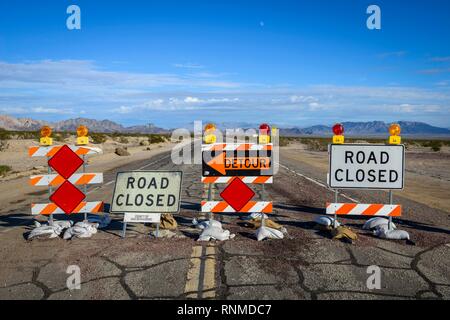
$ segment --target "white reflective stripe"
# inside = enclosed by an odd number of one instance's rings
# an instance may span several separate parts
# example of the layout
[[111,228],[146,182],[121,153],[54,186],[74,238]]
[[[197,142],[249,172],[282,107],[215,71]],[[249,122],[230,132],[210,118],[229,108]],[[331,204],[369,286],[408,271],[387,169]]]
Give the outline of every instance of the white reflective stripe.
[[398,206],[390,205],[385,205],[378,211],[376,215],[379,216],[387,216]]
[[350,211],[349,215],[360,215],[371,205],[369,204],[358,204],[355,208]]
[[246,212],[262,212],[270,203],[271,202],[263,201],[258,201],[260,202],[256,202],[254,206],[249,210]]
[[326,214],[334,214],[342,205],[343,204],[335,203],[329,203],[326,209]]
[[202,208],[202,212],[210,212],[212,209],[213,208],[220,202],[218,201],[208,201],[203,204],[202,205],[201,210]]

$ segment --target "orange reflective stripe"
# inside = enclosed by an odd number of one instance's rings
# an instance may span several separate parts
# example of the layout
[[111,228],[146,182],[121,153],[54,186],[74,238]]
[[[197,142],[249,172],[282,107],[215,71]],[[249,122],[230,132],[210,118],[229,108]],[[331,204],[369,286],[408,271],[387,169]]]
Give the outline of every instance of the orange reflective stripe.
[[80,185],[88,184],[95,176],[95,174],[83,174],[75,183],[75,184]]
[[215,177],[205,177],[203,180],[204,183],[213,183],[218,179]]
[[261,177],[257,177],[253,182],[254,183],[263,183],[267,181],[270,177],[260,176]]
[[91,212],[93,213],[96,213],[102,211],[103,209],[103,202],[100,202],[96,207],[95,206]]
[[397,206],[389,215],[390,216],[401,216],[401,206]]
[[227,204],[224,200],[223,202],[220,202],[215,206],[214,207],[211,211],[212,212],[223,212],[228,206],[228,202]]
[[59,175],[55,177],[50,183],[51,186],[54,186],[62,184],[65,180],[62,176]]
[[78,213],[86,204],[86,202],[81,202],[73,211],[73,213]]
[[271,213],[272,211],[272,203],[270,203],[261,211],[264,213]]
[[37,184],[41,179],[43,177],[36,177],[34,178],[30,178],[29,184],[33,186]]
[[89,149],[81,147],[80,147],[76,150],[76,154],[79,155],[86,155],[89,151]]
[[28,151],[29,151],[29,156],[32,156],[35,152],[36,154],[36,151],[40,148],[38,147],[30,147]]
[[246,205],[243,206],[245,207],[241,208],[242,209],[238,211],[243,212],[249,212],[249,211],[255,204],[255,202],[253,201],[248,202]]
[[336,209],[336,214],[346,214],[350,213],[352,209],[353,209],[358,205],[354,203],[349,203],[347,204],[343,204],[337,211]]
[[48,215],[51,214],[58,208],[56,204],[52,203],[47,205],[46,205],[44,209],[42,210],[40,214],[44,215]]
[[361,214],[362,215],[374,215],[380,211],[384,206],[383,204],[372,204],[364,210]]
[[48,157],[50,157],[54,155],[61,148],[60,146],[56,147],[52,147],[47,154]]

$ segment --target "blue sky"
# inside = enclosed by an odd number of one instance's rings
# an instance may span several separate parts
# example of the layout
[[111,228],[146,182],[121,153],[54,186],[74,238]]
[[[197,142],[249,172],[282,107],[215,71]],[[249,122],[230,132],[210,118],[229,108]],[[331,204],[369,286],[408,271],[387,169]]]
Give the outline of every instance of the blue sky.
[[[450,128],[450,2],[445,0],[419,1],[366,1],[362,0],[322,1],[89,1],[9,1],[0,2],[0,113],[53,121],[81,116],[98,119],[109,119],[127,125],[151,123],[170,128],[184,126],[195,120],[247,123],[269,122],[284,126],[305,126],[343,121],[400,120],[422,121]],[[368,30],[366,9],[371,3],[381,7],[381,30]],[[77,4],[81,10],[81,30],[67,30],[67,6]]]

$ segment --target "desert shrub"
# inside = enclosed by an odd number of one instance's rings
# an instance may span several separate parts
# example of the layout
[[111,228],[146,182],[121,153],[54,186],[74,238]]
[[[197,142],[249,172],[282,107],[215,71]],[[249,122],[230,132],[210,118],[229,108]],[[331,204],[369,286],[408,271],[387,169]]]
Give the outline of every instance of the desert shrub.
[[166,141],[166,140],[165,136],[156,134],[150,134],[149,138],[149,142],[152,144],[161,143]]
[[299,140],[301,143],[306,144],[306,149],[312,151],[327,151],[328,149],[328,144],[331,143],[330,139],[322,138],[303,138]]
[[7,140],[11,138],[11,132],[8,131],[4,129],[0,128],[0,140]]
[[11,167],[6,165],[0,165],[0,176],[4,176],[5,175],[9,172],[11,171]]
[[430,144],[430,148],[435,152],[439,152],[441,149],[442,145],[441,141],[432,141]]
[[280,136],[279,139],[279,146],[281,147],[289,145],[291,139],[290,139],[287,137]]
[[128,144],[129,142],[128,138],[124,136],[120,136],[118,139],[118,142],[124,144]]
[[107,138],[108,137],[104,134],[100,133],[91,133],[90,136],[92,143],[97,144],[101,144],[105,142],[106,142]]
[[64,142],[64,140],[68,138],[70,135],[70,133],[66,132],[58,132],[54,134],[53,137],[54,140],[60,142]]

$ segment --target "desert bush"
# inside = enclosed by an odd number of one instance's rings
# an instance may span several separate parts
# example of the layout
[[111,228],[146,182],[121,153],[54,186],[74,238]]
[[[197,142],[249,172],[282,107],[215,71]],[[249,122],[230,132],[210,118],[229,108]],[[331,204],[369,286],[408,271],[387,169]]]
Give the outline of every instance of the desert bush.
[[5,175],[9,172],[11,171],[11,167],[6,165],[0,165],[0,176],[4,176]]
[[165,136],[156,134],[150,134],[149,138],[149,142],[152,144],[161,143],[166,141],[166,140]]
[[91,133],[90,136],[92,143],[97,144],[101,144],[105,142],[106,142],[107,138],[108,137],[104,134],[100,133]]
[[124,136],[120,136],[118,139],[118,142],[124,144],[128,144],[129,142],[128,138]]

